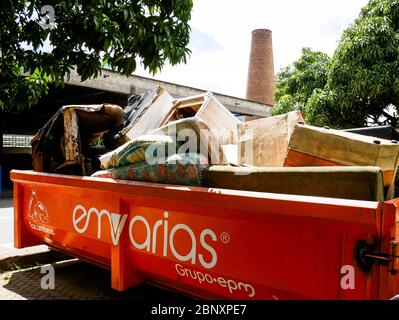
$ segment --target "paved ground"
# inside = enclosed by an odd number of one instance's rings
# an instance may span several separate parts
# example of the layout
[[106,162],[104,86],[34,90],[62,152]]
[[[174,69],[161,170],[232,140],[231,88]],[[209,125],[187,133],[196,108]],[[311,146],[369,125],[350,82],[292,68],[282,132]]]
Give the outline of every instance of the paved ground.
[[0,274],[0,300],[79,300],[83,299],[98,300],[152,300],[169,301],[174,300],[186,301],[190,298],[178,294],[174,292],[147,285],[141,285],[128,290],[124,292],[118,292],[110,288],[110,272],[95,266],[76,260],[52,264],[55,271],[55,289],[51,289],[45,290],[41,288],[41,280],[44,275],[40,273],[41,269],[40,267],[8,273]]
[[0,244],[14,241],[13,240],[13,199],[1,199],[0,197]]

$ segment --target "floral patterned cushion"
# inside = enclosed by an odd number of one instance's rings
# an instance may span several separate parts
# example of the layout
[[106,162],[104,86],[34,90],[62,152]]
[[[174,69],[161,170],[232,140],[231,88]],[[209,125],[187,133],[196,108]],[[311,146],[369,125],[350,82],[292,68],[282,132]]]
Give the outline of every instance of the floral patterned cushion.
[[200,154],[192,153],[186,154],[178,154],[168,157],[166,161],[158,161],[154,164],[150,164],[145,161],[138,163],[110,169],[96,172],[91,177],[98,177],[147,182],[195,186],[201,186],[202,182],[202,172],[204,168],[208,166],[208,162],[207,157]]
[[[173,139],[168,136],[160,135],[143,135],[133,140],[129,141],[116,149],[100,157],[101,167],[102,169],[106,169],[124,166],[141,162],[148,160],[148,157],[153,158],[165,158],[168,154],[169,150],[175,153],[177,149],[176,144]],[[157,154],[159,152],[162,154]]]

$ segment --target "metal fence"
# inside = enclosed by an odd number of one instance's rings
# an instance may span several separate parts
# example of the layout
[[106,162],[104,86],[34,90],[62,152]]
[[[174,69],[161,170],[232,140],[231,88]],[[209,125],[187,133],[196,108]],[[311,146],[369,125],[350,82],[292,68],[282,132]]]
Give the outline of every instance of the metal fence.
[[31,146],[30,142],[33,136],[32,135],[14,134],[3,134],[3,147],[8,148],[30,148]]

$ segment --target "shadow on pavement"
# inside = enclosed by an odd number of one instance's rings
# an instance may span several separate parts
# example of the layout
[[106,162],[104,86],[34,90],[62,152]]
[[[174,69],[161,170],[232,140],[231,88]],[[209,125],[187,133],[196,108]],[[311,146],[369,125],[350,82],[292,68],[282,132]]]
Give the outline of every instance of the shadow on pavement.
[[110,271],[76,260],[52,264],[55,270],[55,289],[51,289],[45,290],[41,288],[41,280],[44,275],[40,273],[41,268],[20,271],[12,274],[8,282],[2,287],[28,300],[51,300],[55,299],[70,300],[78,300],[82,299],[95,300],[162,300],[166,301],[171,300],[190,300],[190,298],[171,291],[164,290],[150,285],[140,285],[123,292],[119,292],[110,288]]
[[0,196],[0,208],[9,208],[13,207],[14,203],[13,204],[13,200],[12,196],[11,198],[1,198]]

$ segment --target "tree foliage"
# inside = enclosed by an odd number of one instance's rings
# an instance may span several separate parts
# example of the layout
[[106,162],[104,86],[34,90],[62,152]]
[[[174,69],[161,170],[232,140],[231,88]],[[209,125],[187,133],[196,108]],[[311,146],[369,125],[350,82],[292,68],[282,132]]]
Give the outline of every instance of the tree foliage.
[[275,98],[277,104],[274,110],[275,115],[297,110],[301,111],[305,116],[307,103],[316,89],[323,88],[327,83],[327,74],[331,64],[331,58],[325,53],[313,51],[309,48],[303,48],[301,57],[297,61],[281,70],[277,75]]
[[[47,92],[50,82],[61,86],[74,68],[81,77],[82,81],[99,75],[102,66],[106,65],[117,71],[127,75],[131,74],[136,68],[136,58],[153,74],[160,70],[166,61],[173,65],[185,62],[190,52],[188,48],[190,33],[189,21],[191,16],[192,0],[139,0],[135,1],[119,0],[67,0],[42,2],[31,0],[0,0],[0,110],[22,109],[36,103],[41,96]],[[50,5],[54,8],[55,19],[53,28],[43,28],[41,22],[44,16],[40,11],[43,4]]]
[[[359,16],[343,33],[328,69],[325,74],[327,81],[324,86],[314,87],[314,81],[308,82],[301,91],[307,95],[309,90],[313,90],[310,98],[301,104],[301,110],[305,110],[305,116],[309,123],[316,125],[327,125],[339,128],[362,126],[370,124],[390,124],[396,126],[398,121],[397,110],[399,106],[399,0],[371,0],[361,11]],[[277,110],[283,101],[280,96],[276,94]],[[286,70],[282,70],[277,77],[278,82]],[[311,64],[310,73],[314,68],[315,64]]]

